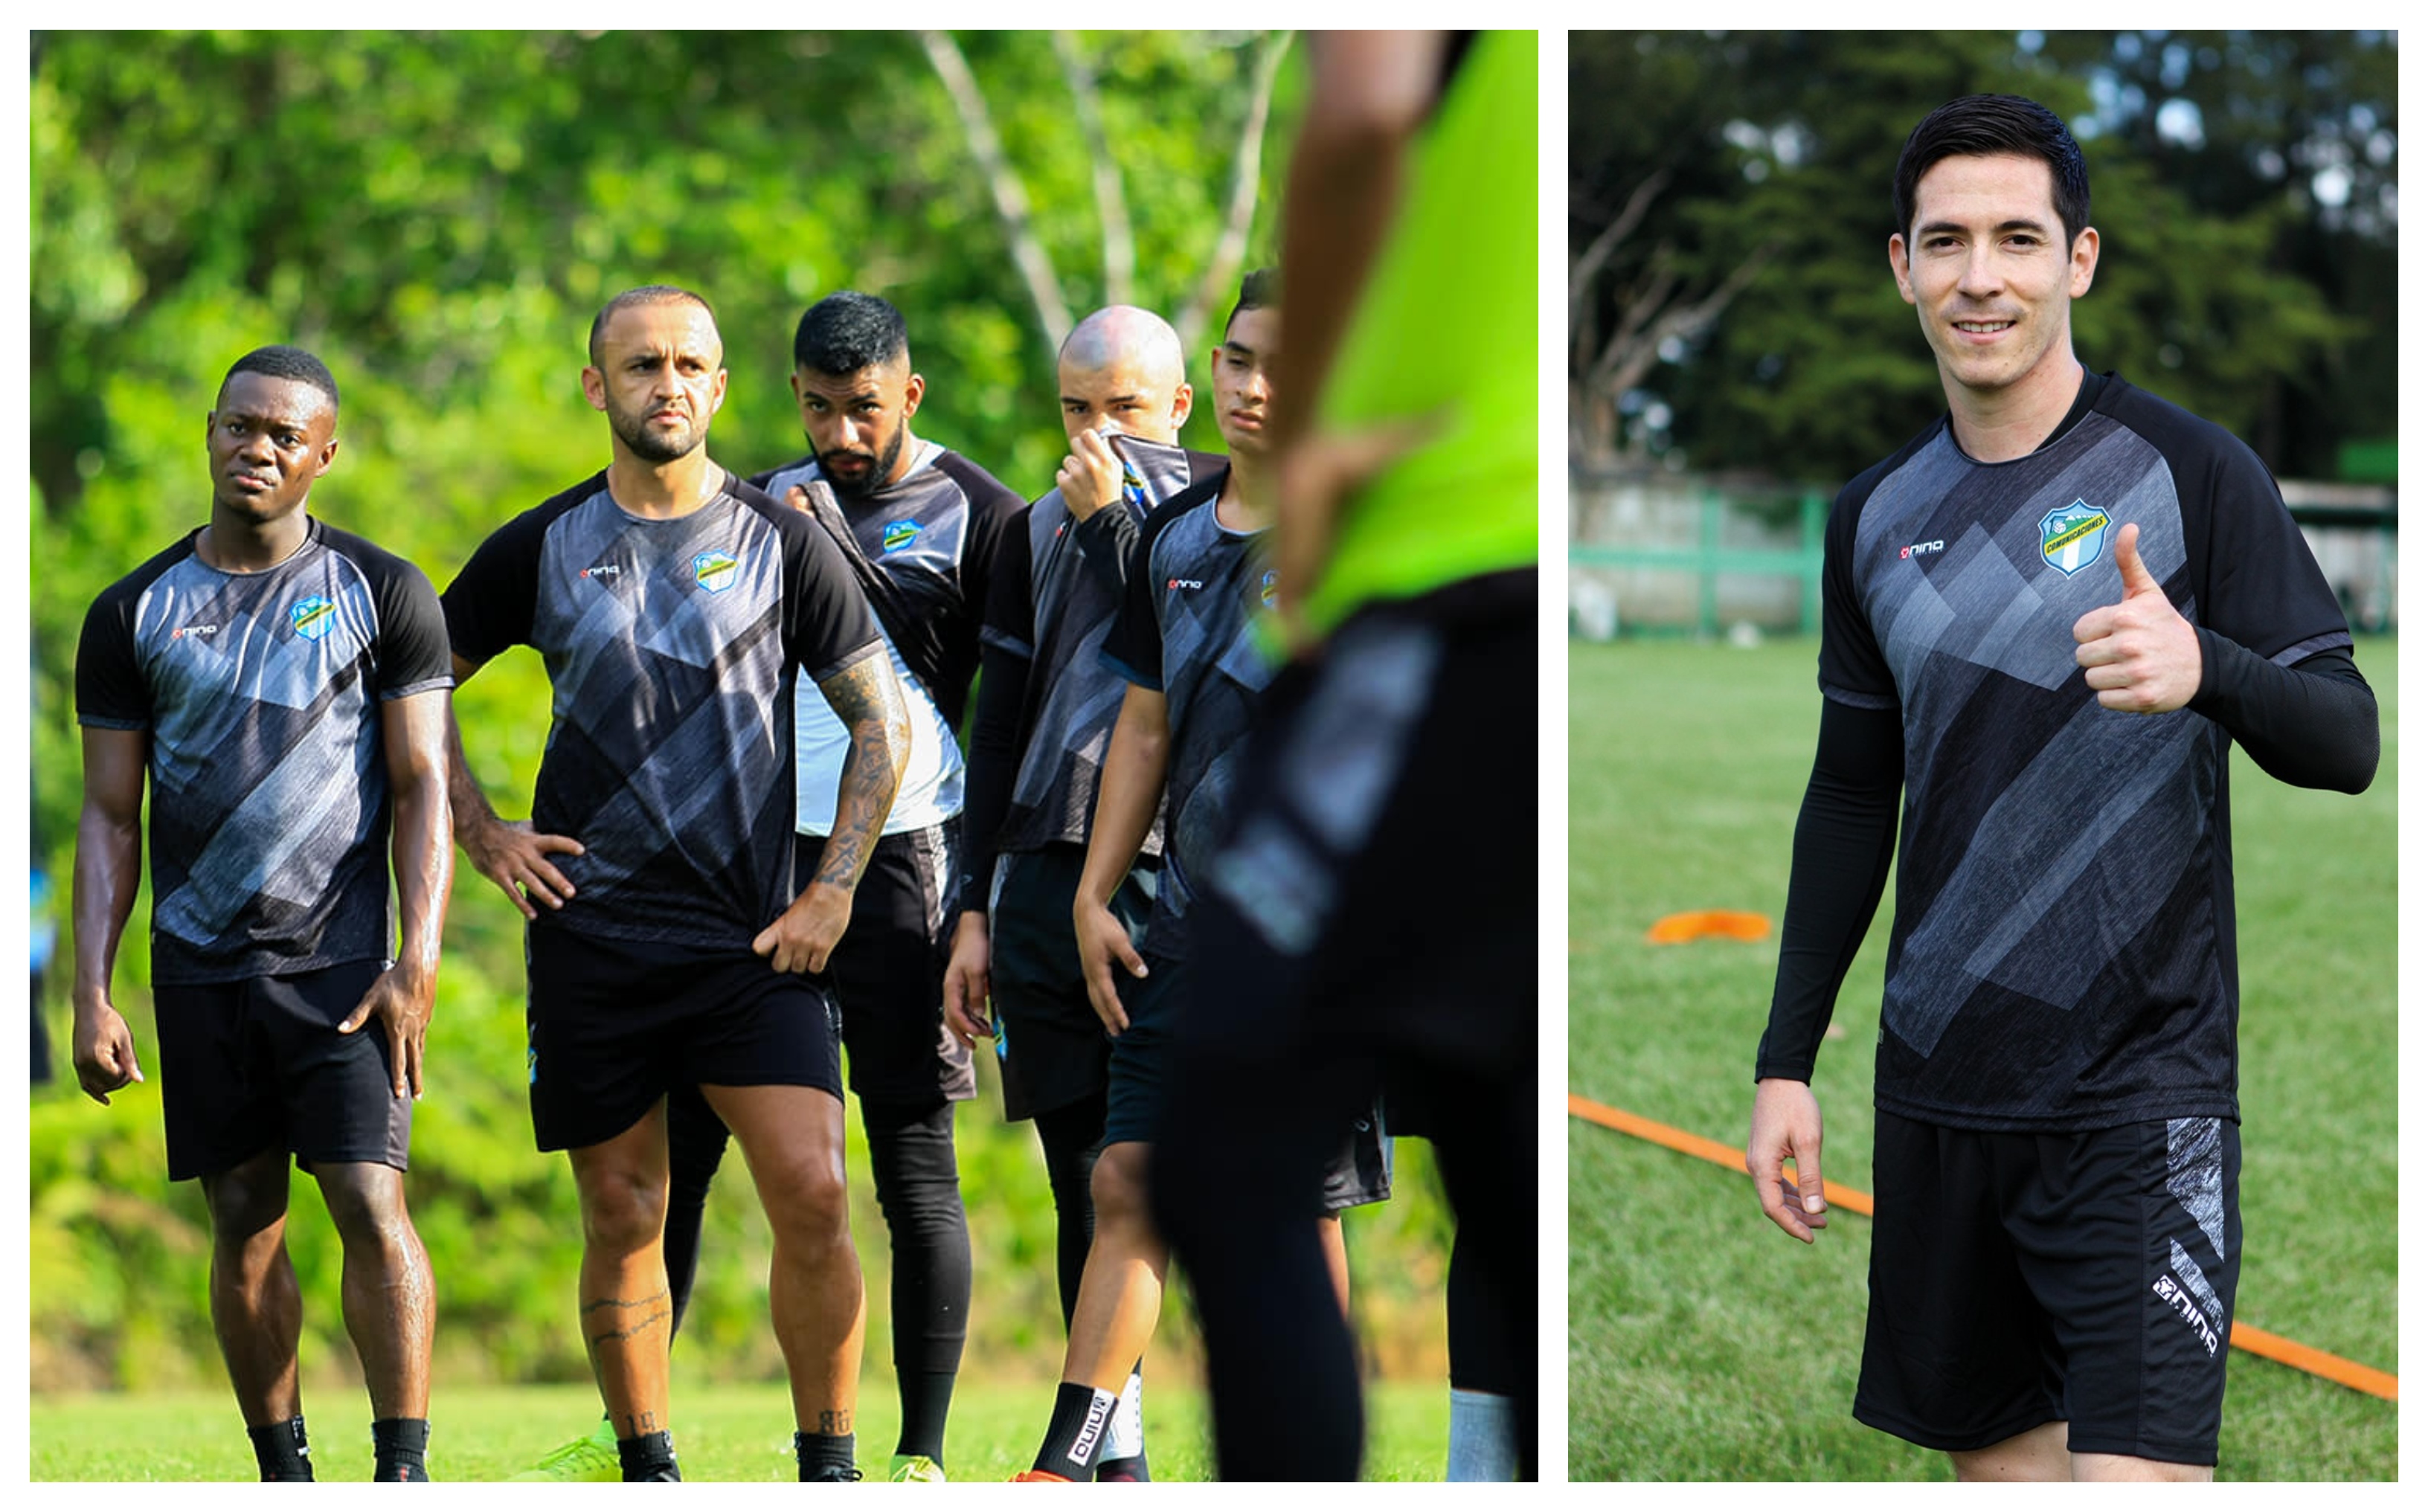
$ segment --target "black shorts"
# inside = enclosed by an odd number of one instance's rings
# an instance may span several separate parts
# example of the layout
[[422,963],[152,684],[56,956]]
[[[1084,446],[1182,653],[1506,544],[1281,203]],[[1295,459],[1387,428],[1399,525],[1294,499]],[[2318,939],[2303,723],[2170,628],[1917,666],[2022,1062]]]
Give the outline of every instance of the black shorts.
[[[827,968],[840,1004],[850,1089],[865,1099],[921,1104],[975,1097],[976,1084],[972,1052],[943,1025],[942,976],[950,951],[945,904],[956,863],[952,823],[880,836],[854,896],[849,925]],[[825,837],[800,834],[796,838],[796,880],[805,886],[824,850]]]
[[[1086,1098],[1107,1086],[1110,1044],[1090,1002],[1078,961],[1072,909],[1086,859],[1083,846],[1059,845],[1002,857],[990,914],[991,995],[997,1026],[996,1046],[1008,1120],[1023,1120]],[[1116,893],[1110,908],[1125,926],[1135,947],[1141,942],[1153,902],[1157,869],[1151,865],[1135,869]]]
[[1467,581],[1419,600],[1368,606],[1335,633],[1319,661],[1284,667],[1268,689],[1238,787],[1239,805],[1224,846],[1202,873],[1189,945],[1208,994],[1227,1006],[1201,1025],[1206,1047],[1222,1065],[1254,1060],[1259,1046],[1327,1039],[1336,1049],[1452,1069],[1465,1077],[1533,1084],[1538,1021],[1536,728],[1534,571],[1528,569]]
[[386,966],[382,961],[360,961],[296,974],[210,984],[156,984],[154,991],[161,1089],[170,1177],[176,1181],[221,1173],[273,1147],[288,1150],[301,1164],[363,1162],[405,1169],[414,1099],[396,1095],[386,1027],[371,1020],[351,1035],[335,1032]]
[[[1157,1142],[1163,1139],[1180,1045],[1178,1016],[1189,1010],[1188,966],[1180,961],[1145,956],[1150,975],[1142,980],[1117,970],[1116,981],[1130,1026],[1111,1043],[1104,1143]],[[1344,1126],[1323,1172],[1322,1214],[1386,1200],[1390,1197],[1391,1152],[1378,1102]]]
[[534,1133],[540,1151],[585,1147],[627,1131],[674,1087],[785,1085],[819,1088],[841,1099],[839,1011],[824,978],[778,972],[746,948],[723,950],[613,939],[535,923],[527,929],[529,1079]]
[[2165,1120],[2074,1134],[1982,1133],[1919,1123],[1880,1109],[1875,1138],[1876,1208],[1866,1335],[1854,1414],[1859,1421],[1933,1450],[1982,1449],[2049,1422],[2068,1422],[2070,1451],[2214,1466],[2240,1249],[2239,1128],[2221,1118]]

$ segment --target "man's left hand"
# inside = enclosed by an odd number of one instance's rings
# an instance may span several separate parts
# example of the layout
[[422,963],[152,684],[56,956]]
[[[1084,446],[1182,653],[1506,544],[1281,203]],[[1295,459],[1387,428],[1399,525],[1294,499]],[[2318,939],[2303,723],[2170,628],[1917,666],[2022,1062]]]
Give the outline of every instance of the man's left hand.
[[2138,554],[2138,524],[2124,524],[2117,534],[2114,554],[2123,580],[2123,600],[2082,616],[2074,628],[2077,665],[2086,669],[2085,680],[2104,708],[2141,714],[2161,714],[2185,707],[2199,691],[2202,674],[2201,649],[2196,631],[2176,609]]
[[755,939],[751,946],[755,954],[768,959],[776,971],[817,973],[825,969],[831,953],[849,923],[853,896],[849,891],[826,883],[812,883],[779,917]]
[[352,1013],[338,1027],[338,1033],[353,1034],[374,1016],[381,1019],[387,1034],[394,1095],[410,1095],[418,1101],[423,1094],[422,1065],[427,1023],[432,1015],[433,983],[427,975],[400,964],[389,967],[376,978]]

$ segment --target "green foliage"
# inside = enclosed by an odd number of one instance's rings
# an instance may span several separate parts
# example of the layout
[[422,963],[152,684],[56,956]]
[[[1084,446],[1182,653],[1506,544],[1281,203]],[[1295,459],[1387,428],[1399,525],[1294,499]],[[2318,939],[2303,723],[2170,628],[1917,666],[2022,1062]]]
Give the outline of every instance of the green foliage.
[[[1569,1086],[1578,1093],[1737,1147],[1747,1136],[1754,1049],[1765,1021],[1779,946],[1771,940],[1648,946],[1643,934],[1656,917],[1694,908],[1735,908],[1778,914],[1819,711],[1809,639],[1748,650],[1675,643],[1570,645]],[[2385,1371],[2396,1369],[2398,1182],[2395,846],[2398,660],[2394,642],[2366,640],[2355,654],[2378,697],[2385,746],[2376,782],[2359,798],[2280,785],[2236,752],[2231,779],[2239,962],[2244,1251],[2236,1311],[2239,1319]],[[1567,1133],[1570,1475],[1579,1479],[1946,1479],[1946,1459],[1860,1425],[1849,1417],[1866,1309],[1870,1221],[1841,1210],[1810,1250],[1770,1225],[1743,1175],[1572,1119]],[[2237,1351],[2230,1360],[2220,1474],[2230,1479],[2388,1479],[2398,1471],[2395,1405]],[[1814,1071],[1829,1178],[1869,1191],[1872,1060],[1889,928],[1885,906],[1849,971]]]
[[[2282,472],[2331,477],[2342,439],[2393,434],[2393,217],[2372,210],[2393,172],[2395,49],[2391,34],[2190,34],[2154,42],[2141,33],[1577,33],[1570,48],[1571,257],[1587,246],[1641,188],[1658,189],[1643,220],[1592,279],[1570,326],[1592,354],[1635,304],[1685,305],[1745,280],[1709,325],[1673,339],[1632,393],[1573,393],[1578,434],[1678,456],[1698,468],[1754,467],[1836,483],[1892,451],[1945,408],[1935,371],[1887,267],[1892,173],[1908,132],[1929,107],[1969,91],[2018,92],[2041,100],[2075,126],[2088,160],[2102,253],[2093,290],[2075,304],[2075,353],[2096,370],[2113,370],[2239,434]],[[2353,171],[2346,207],[2324,204],[2312,175],[2339,164]],[[2206,133],[2197,148],[2178,138],[2187,108]],[[1614,402],[1632,417],[1623,434],[1606,431]],[[1672,414],[1665,426],[1644,419],[1657,402]]]

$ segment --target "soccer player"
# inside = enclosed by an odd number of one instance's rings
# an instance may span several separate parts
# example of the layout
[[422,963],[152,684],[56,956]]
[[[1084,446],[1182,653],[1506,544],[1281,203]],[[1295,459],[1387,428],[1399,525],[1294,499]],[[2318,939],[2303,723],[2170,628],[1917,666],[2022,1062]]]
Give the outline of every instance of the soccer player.
[[[1265,559],[1266,495],[1255,484],[1282,320],[1270,269],[1248,275],[1212,360],[1212,390],[1230,465],[1161,506],[1144,525],[1123,608],[1101,655],[1129,683],[1108,745],[1081,879],[1072,909],[1077,953],[1094,1011],[1113,1038],[1103,1150],[1091,1175],[1096,1222],[1052,1420],[1026,1479],[1077,1480],[1088,1476],[1130,1362],[1141,1356],[1157,1322],[1168,1253],[1148,1211],[1149,1175],[1189,974],[1188,915],[1202,866],[1229,811],[1239,749],[1271,668],[1253,643],[1249,621],[1268,604],[1273,580]],[[1346,1117],[1318,1221],[1335,1290],[1344,1307],[1348,1274],[1337,1214],[1344,1208],[1388,1197],[1388,1173],[1378,1123],[1370,1111],[1354,1128]],[[1160,811],[1165,814],[1163,863],[1148,928],[1137,946],[1109,904]]]
[[[1125,685],[1097,656],[1124,593],[1140,528],[1151,508],[1220,471],[1222,459],[1176,448],[1192,402],[1177,336],[1159,316],[1130,306],[1108,306],[1081,320],[1058,353],[1057,382],[1070,451],[1050,490],[1007,540],[988,601],[976,722],[972,733],[958,920],[945,981],[946,1019],[967,1042],[996,1035],[1008,1119],[1035,1118],[1058,1215],[1057,1272],[1066,1328],[1075,1307],[1094,1224],[1090,1184],[1105,1130],[1108,1043],[1088,997],[1072,934],[1072,916],[1105,750]],[[1102,1480],[1145,1480],[1140,1378],[1133,1372],[1097,1471]],[[1134,930],[1144,928],[1162,841],[1158,824],[1140,845],[1141,861],[1114,895],[1113,912]],[[1150,443],[1154,451],[1136,453],[1112,434]]]
[[[957,735],[979,657],[978,630],[993,564],[1025,502],[971,460],[913,435],[910,423],[926,395],[899,310],[878,296],[847,291],[825,297],[802,316],[795,336],[792,384],[811,454],[750,480],[757,488],[815,517],[850,565],[875,613],[911,720],[908,766],[853,904],[852,925],[830,960],[852,1091],[859,1094],[878,1202],[893,1239],[892,1330],[902,1422],[890,1479],[943,1481],[945,1423],[966,1334],[973,1262],[953,1142],[953,1103],[976,1094],[971,1047],[942,1023],[942,978],[965,768]],[[666,1247],[676,1327],[689,1300],[707,1188],[727,1143],[727,1131],[695,1089],[678,1088],[668,1105],[671,1182]],[[849,733],[807,687],[796,698],[797,872],[813,876],[831,828]]]
[[2080,148],[2054,113],[2015,96],[1972,95],[1934,109],[1911,133],[1896,166],[1888,262],[1937,362],[1948,414],[1840,492],[1826,534],[1819,748],[1797,823],[1775,997],[1761,1047],[1747,1162],[1768,1217],[1808,1244],[1825,1222],[1821,1117],[1808,1081],[1837,990],[1882,893],[1893,848],[1901,858],[1877,1057],[1871,1307],[1854,1412],[1861,1422],[1951,1454],[1959,1479],[2209,1479],[2215,1462],[2239,1249],[2234,922],[2226,781],[2229,740],[2279,781],[2357,793],[2371,781],[2379,749],[2374,698],[2354,666],[2346,621],[2259,459],[2227,433],[2075,357],[2070,308],[2092,288],[2100,249]]
[[[657,285],[618,294],[594,320],[582,390],[610,421],[607,468],[509,521],[480,546],[442,598],[459,683],[511,644],[539,650],[554,688],[550,729],[529,822],[500,821],[452,747],[450,777],[457,836],[470,860],[527,914],[531,1100],[538,1147],[568,1151],[584,1221],[580,1318],[627,1481],[677,1480],[666,1386],[672,1305],[660,1243],[668,1180],[664,1100],[671,1089],[695,1084],[742,1143],[774,1237],[769,1309],[791,1380],[801,1480],[851,1480],[863,1292],[848,1229],[837,1015],[824,973],[894,796],[909,741],[907,717],[876,626],[836,547],[812,523],[713,464],[704,447],[728,383],[714,314],[696,293]],[[789,746],[796,670],[805,672],[848,733],[828,845],[813,874],[796,890],[792,839],[795,768]]]
[[[1521,1476],[1533,1475],[1535,1322],[1535,560],[1537,540],[1534,192],[1536,47],[1532,34],[1359,33],[1311,37],[1309,107],[1288,174],[1282,270],[1291,313],[1265,439],[1275,479],[1277,596],[1294,657],[1269,686],[1239,777],[1234,826],[1192,901],[1196,975],[1154,1182],[1155,1216],[1191,1281],[1205,1331],[1220,1472],[1229,1479],[1346,1479],[1356,1473],[1364,1429],[1352,1341],[1304,1216],[1318,1191],[1331,1128],[1386,1084],[1386,1106],[1419,1099],[1482,1295],[1497,1305]],[[1434,918],[1425,885],[1450,869],[1455,903]],[[1454,308],[1458,339],[1445,350],[1443,312]]]
[[247,353],[227,372],[205,423],[212,492],[209,521],[103,592],[86,616],[75,669],[85,774],[74,875],[74,1059],[81,1088],[99,1102],[141,1076],[129,1027],[110,1003],[111,966],[138,892],[143,783],[151,777],[152,976],[171,1179],[200,1178],[212,1227],[211,1318],[264,1481],[312,1480],[297,1374],[302,1300],[284,1240],[291,1157],[317,1179],[343,1247],[342,1311],[371,1396],[376,1480],[424,1481],[433,1295],[429,1259],[408,1216],[402,1179],[452,866],[445,775],[449,666],[438,600],[417,567],[309,514],[311,490],[336,456],[337,386],[320,359],[290,345]]

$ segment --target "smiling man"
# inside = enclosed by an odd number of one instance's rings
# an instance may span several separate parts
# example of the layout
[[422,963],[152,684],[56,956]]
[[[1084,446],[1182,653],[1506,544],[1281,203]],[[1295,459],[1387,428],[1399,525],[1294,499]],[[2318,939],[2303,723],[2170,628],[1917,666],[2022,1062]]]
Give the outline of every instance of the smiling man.
[[2227,433],[2075,358],[2070,307],[2092,288],[2100,249],[2080,148],[2048,109],[2013,96],[1971,96],[1940,107],[1914,128],[1896,167],[1889,266],[1937,361],[1949,413],[1839,494],[1826,534],[1819,749],[1797,823],[1775,996],[1761,1049],[1747,1162],[1768,1217],[1806,1243],[1826,1224],[1820,1113],[1808,1082],[1835,996],[1898,855],[1898,883],[1877,1058],[1872,1303],[1854,1411],[1862,1422],[1951,1454],[1960,1479],[2207,1479],[2215,1464],[2240,1244],[2233,891],[2226,788],[2229,740],[2281,781],[2358,793],[2374,776],[2379,727],[2342,614],[2259,458]]
[[403,1174],[451,871],[445,752],[450,670],[439,604],[418,568],[308,514],[312,488],[336,457],[337,387],[323,363],[300,348],[272,345],[242,356],[227,373],[205,426],[213,494],[208,522],[102,594],[88,615],[75,667],[86,770],[75,863],[74,1063],[84,1092],[100,1102],[141,1076],[129,1028],[109,999],[114,956],[139,891],[143,785],[151,782],[151,970],[171,1179],[200,1178],[211,1227],[210,1311],[263,1481],[312,1480],[297,1375],[301,1301],[285,1241],[291,1158],[316,1176],[344,1250],[343,1315],[371,1397],[378,1480],[423,1481],[433,1307],[430,1263],[406,1211]]
[[[449,772],[456,834],[468,856],[528,917],[530,1104],[539,1148],[568,1151],[584,1224],[579,1317],[627,1481],[679,1481],[668,1420],[672,1305],[660,1245],[669,1175],[664,1105],[669,1092],[695,1087],[743,1144],[773,1236],[768,1306],[793,1389],[800,1480],[857,1480],[853,1426],[863,1323],[861,1280],[848,1228],[838,1023],[826,970],[900,781],[909,723],[874,620],[834,545],[807,519],[712,463],[705,441],[728,386],[719,333],[706,303],[688,290],[654,285],[617,295],[595,319],[582,386],[609,422],[609,467],[506,523],[479,547],[442,598],[458,682],[513,644],[540,651],[554,696],[530,822],[500,821],[455,748]],[[796,672],[804,674],[848,733],[828,842],[806,881],[795,874],[792,728]]]

